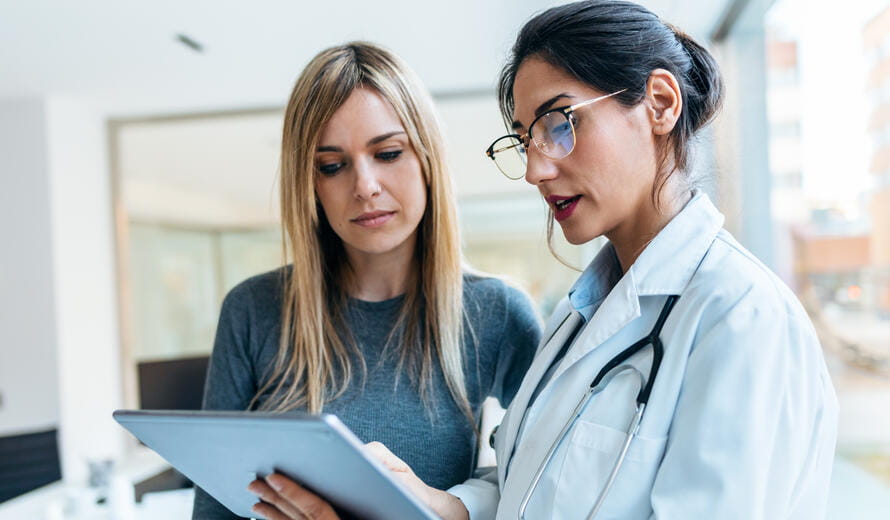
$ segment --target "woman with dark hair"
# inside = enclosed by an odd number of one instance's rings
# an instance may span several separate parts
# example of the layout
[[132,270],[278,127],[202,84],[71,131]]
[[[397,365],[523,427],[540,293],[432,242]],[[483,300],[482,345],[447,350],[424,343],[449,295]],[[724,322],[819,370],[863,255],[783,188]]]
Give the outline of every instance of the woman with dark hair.
[[724,89],[713,57],[691,38],[641,6],[626,1],[590,0],[551,8],[523,26],[500,80],[499,97],[511,133],[496,140],[486,151],[506,176],[533,184],[547,202],[567,241],[581,245],[603,235],[609,240],[555,310],[532,365],[494,438],[498,470],[445,491],[425,486],[400,459],[375,446],[382,460],[444,518],[499,519],[817,519],[825,516],[837,425],[837,402],[816,334],[806,313],[791,291],[723,228],[724,217],[688,177],[690,141],[717,113]]

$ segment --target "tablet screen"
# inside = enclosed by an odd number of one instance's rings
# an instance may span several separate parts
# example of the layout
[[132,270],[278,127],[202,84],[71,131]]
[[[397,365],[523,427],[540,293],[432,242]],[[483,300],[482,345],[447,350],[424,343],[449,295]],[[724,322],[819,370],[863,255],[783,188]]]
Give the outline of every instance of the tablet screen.
[[142,411],[120,410],[113,413],[116,420],[147,446],[163,457],[175,468],[236,514],[247,517],[255,516],[251,508],[259,499],[245,488],[255,479],[278,471],[330,501],[342,518],[432,520],[437,516],[398,482],[382,464],[365,454],[358,438],[334,415],[312,415],[296,412],[287,413],[192,411]]

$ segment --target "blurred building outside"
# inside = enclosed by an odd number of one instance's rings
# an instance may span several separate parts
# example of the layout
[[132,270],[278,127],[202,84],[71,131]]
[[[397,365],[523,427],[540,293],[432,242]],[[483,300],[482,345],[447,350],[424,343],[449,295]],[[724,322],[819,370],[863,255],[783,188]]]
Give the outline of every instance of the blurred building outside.
[[[865,77],[815,83],[814,65],[819,65],[835,79],[839,75],[830,57],[818,63],[819,39],[837,41],[811,31],[795,31],[796,25],[787,22],[803,4],[779,0],[767,27],[768,109],[770,124],[770,167],[772,175],[772,209],[776,224],[777,270],[798,295],[814,321],[823,344],[842,407],[838,445],[839,454],[884,482],[885,492],[890,489],[890,418],[886,403],[890,402],[890,5],[882,9],[859,28],[861,47],[849,60],[865,62]],[[813,120],[821,117],[831,121],[833,112],[854,110],[864,105],[863,128],[845,123],[831,127]],[[858,161],[857,150],[845,146],[845,134],[866,136],[865,129],[870,137],[866,161]],[[819,152],[835,154],[842,166],[831,169],[811,157],[815,142],[824,149]],[[825,176],[831,176],[836,190],[824,190]],[[822,98],[813,103],[816,90]],[[868,102],[857,104],[864,94]],[[864,93],[854,86],[864,85]]]

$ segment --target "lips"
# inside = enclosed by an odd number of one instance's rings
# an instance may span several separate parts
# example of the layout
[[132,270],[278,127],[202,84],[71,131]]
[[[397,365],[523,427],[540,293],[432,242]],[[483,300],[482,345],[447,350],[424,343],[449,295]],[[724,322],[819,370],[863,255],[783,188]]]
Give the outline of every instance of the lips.
[[554,213],[554,218],[558,221],[562,221],[570,217],[577,206],[578,201],[581,199],[581,195],[571,196],[570,197],[564,196],[552,195],[545,198],[552,205]]
[[382,225],[389,221],[396,212],[394,211],[372,211],[361,214],[350,221],[364,227],[377,227]]

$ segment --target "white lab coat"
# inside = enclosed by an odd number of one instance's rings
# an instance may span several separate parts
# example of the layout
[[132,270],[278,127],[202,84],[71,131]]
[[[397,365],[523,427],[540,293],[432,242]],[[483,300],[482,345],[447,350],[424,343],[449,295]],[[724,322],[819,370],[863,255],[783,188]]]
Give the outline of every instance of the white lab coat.
[[[473,520],[518,518],[519,505],[537,469],[591,381],[608,360],[650,332],[669,294],[681,295],[663,328],[664,357],[638,434],[597,519],[824,519],[835,444],[838,407],[820,346],[810,320],[794,295],[782,282],[722,229],[723,217],[704,194],[698,193],[657,236],[610,291],[604,291],[597,308],[530,407],[530,397],[581,316],[565,299],[551,317],[538,353],[495,436],[498,470],[448,490],[463,500]],[[528,506],[526,519],[585,519],[615,462],[635,403],[639,380],[628,373],[617,377],[588,406],[549,465]],[[609,263],[618,261],[608,244],[587,270],[597,280]],[[630,360],[648,377],[652,350],[648,348]]]

